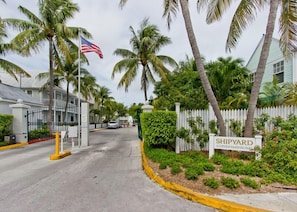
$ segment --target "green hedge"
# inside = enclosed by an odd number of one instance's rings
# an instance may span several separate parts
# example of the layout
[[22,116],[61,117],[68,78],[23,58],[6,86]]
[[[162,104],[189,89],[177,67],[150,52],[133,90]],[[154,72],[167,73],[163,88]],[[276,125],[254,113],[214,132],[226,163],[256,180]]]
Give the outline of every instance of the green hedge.
[[37,129],[30,131],[28,137],[29,135],[29,140],[37,139],[42,138],[46,138],[50,137],[50,131],[45,124],[44,126],[43,124],[42,128]]
[[157,147],[165,148],[172,147],[175,142],[176,134],[176,121],[177,117],[175,112],[171,111],[154,111],[156,112],[143,113],[140,115],[140,119],[143,139],[146,144],[150,146]]
[[0,141],[4,141],[4,136],[10,135],[12,132],[12,131],[13,117],[12,115],[4,114],[0,114]]

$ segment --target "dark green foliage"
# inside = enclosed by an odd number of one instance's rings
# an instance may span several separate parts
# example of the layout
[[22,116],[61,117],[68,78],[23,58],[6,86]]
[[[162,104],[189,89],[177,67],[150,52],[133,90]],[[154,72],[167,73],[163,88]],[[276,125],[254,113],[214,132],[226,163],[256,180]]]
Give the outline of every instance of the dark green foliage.
[[203,175],[204,173],[204,171],[203,166],[199,165],[200,164],[196,164],[194,165],[193,165],[190,167],[186,169],[185,174],[186,179],[190,180],[194,180],[198,179],[199,174],[200,175]]
[[225,173],[226,173],[237,175],[242,174],[242,173],[244,169],[244,165],[243,161],[239,160],[228,160],[223,163],[223,165],[220,170]]
[[158,147],[167,148],[170,146],[172,147],[175,142],[176,136],[176,113],[171,111],[155,111],[157,112],[142,113],[140,117],[141,124],[142,128],[142,135],[145,143],[146,143],[151,146]]
[[175,165],[171,166],[171,174],[175,175],[180,173],[181,171],[182,173],[182,169],[180,167],[180,165],[179,167],[176,163]]
[[220,165],[227,161],[230,157],[226,155],[218,153],[216,153],[211,157],[213,158],[211,158],[214,164]]
[[208,162],[209,163],[204,163],[202,164],[203,166],[204,171],[214,171],[215,170],[215,166],[212,164]]
[[213,177],[209,178],[207,178],[203,179],[203,183],[204,185],[209,187],[213,189],[217,189],[219,186],[219,182]]
[[241,121],[237,120],[230,120],[231,122],[229,127],[234,134],[238,137],[242,137],[244,132],[244,131]]
[[163,162],[164,163],[161,162],[159,166],[159,169],[166,169],[168,164]]
[[250,178],[246,177],[242,177],[244,178],[240,178],[240,180],[245,186],[250,187],[254,189],[258,189],[259,188],[259,184],[254,180]]
[[31,140],[41,138],[46,138],[50,137],[50,131],[46,126],[45,124],[42,128],[33,130],[29,132],[29,140]]
[[182,139],[188,143],[192,143],[197,142],[199,145],[201,150],[202,149],[203,149],[208,141],[208,132],[207,130],[203,130],[204,124],[201,117],[196,117],[196,119],[193,118],[189,118],[187,121],[190,128],[191,129],[186,129],[183,127],[179,130],[177,132],[177,136]]
[[215,120],[211,120],[209,123],[209,128],[211,133],[217,134],[218,133],[218,129],[217,122]]
[[232,189],[232,190],[237,188],[241,186],[240,185],[239,181],[233,178],[229,177],[221,177],[221,183],[226,187]]
[[12,131],[13,117],[12,115],[2,114],[0,114],[0,141],[4,141],[4,136],[10,135],[12,132]]

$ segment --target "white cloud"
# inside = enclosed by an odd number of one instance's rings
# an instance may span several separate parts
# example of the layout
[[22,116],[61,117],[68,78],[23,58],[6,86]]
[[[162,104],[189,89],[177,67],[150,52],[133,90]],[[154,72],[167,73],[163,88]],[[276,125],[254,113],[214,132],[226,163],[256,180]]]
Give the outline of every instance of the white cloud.
[[[140,80],[133,82],[127,94],[123,88],[118,89],[117,85],[121,75],[117,75],[112,81],[111,75],[114,64],[122,59],[113,55],[114,50],[118,48],[124,48],[131,49],[129,43],[131,36],[129,26],[133,26],[135,30],[139,29],[140,22],[146,17],[149,17],[150,23],[158,26],[162,34],[172,38],[172,43],[160,51],[159,54],[164,54],[172,57],[178,62],[185,59],[185,55],[193,56],[192,55],[183,20],[181,11],[178,12],[177,17],[173,19],[170,30],[168,30],[166,20],[162,18],[163,10],[163,2],[159,0],[142,1],[136,0],[128,0],[126,6],[121,10],[118,5],[119,0],[108,1],[104,0],[74,0],[73,2],[78,3],[80,10],[68,24],[70,26],[78,26],[86,28],[93,36],[90,41],[100,46],[105,58],[100,60],[97,55],[93,53],[87,53],[90,64],[87,68],[96,78],[99,85],[104,86],[110,89],[115,100],[129,106],[133,103],[144,102],[144,95],[140,88]],[[225,43],[229,25],[236,4],[230,9],[226,15],[220,22],[208,26],[205,22],[205,14],[198,14],[196,8],[196,1],[190,2],[191,11],[191,15],[199,48],[201,53],[207,61],[215,60],[219,57],[231,56],[234,58],[242,58],[247,62],[265,30],[267,15],[265,11],[258,16],[255,22],[244,32],[242,37],[238,42],[238,47],[229,54],[225,53]],[[8,55],[7,57],[27,70],[37,71],[43,71],[48,70],[48,52],[46,44],[40,53],[32,55],[34,57],[24,58],[14,55]],[[24,18],[17,9],[17,5],[22,5],[37,13],[37,3],[32,5],[32,1],[16,0],[12,2],[8,1],[6,5],[2,3],[1,17],[6,18],[10,17],[17,18]],[[153,86],[151,85],[149,90],[148,97],[152,95]]]

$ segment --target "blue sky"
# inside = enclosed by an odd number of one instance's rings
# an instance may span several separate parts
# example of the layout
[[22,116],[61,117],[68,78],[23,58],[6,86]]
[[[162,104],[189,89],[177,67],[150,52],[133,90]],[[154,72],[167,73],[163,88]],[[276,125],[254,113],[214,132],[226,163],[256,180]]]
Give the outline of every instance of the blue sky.
[[[119,0],[72,0],[80,6],[80,12],[76,14],[73,20],[69,21],[68,25],[84,27],[92,34],[93,38],[88,40],[100,46],[105,58],[101,59],[94,53],[89,53],[85,55],[89,58],[90,65],[86,67],[91,74],[95,76],[99,85],[109,88],[115,100],[129,106],[133,103],[144,103],[144,95],[140,88],[140,81],[139,76],[130,86],[128,92],[124,92],[124,88],[117,88],[117,85],[122,75],[118,73],[113,80],[111,77],[113,67],[121,58],[113,55],[114,49],[121,48],[131,49],[129,42],[131,37],[130,26],[137,30],[142,20],[148,16],[150,23],[158,26],[161,34],[171,37],[172,43],[160,50],[159,54],[169,55],[178,62],[185,59],[187,55],[192,58],[192,54],[184,25],[181,10],[173,20],[170,31],[168,30],[166,20],[162,18],[163,10],[163,1],[157,0],[144,1],[136,0],[129,0],[125,7],[121,10],[118,5]],[[220,22],[209,25],[205,24],[205,13],[198,14],[196,7],[196,1],[190,1],[191,12],[191,16],[198,44],[201,54],[205,57],[206,61],[213,61],[220,57],[232,56],[234,58],[242,58],[247,62],[265,31],[267,16],[267,11],[259,12],[256,21],[248,27],[239,41],[237,47],[230,53],[225,53],[225,43],[231,19],[236,5],[232,6]],[[48,48],[45,42],[43,47],[39,52],[27,58],[23,58],[13,54],[5,55],[6,58],[21,66],[29,72],[43,72],[48,70]],[[17,6],[21,5],[26,7],[37,14],[37,0],[24,1],[22,0],[16,0],[5,3],[1,3],[1,18],[19,18],[26,19],[18,11]],[[153,85],[150,85],[148,96],[153,96]],[[8,35],[13,36],[16,32],[11,30]],[[276,33],[274,37],[279,38]]]

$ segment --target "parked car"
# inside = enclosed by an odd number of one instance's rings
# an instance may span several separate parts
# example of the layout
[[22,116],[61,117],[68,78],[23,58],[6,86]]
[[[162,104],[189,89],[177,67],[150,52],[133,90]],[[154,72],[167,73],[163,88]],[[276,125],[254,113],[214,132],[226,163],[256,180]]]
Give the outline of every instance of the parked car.
[[107,128],[112,129],[116,129],[120,127],[119,122],[117,121],[109,121],[108,124]]

